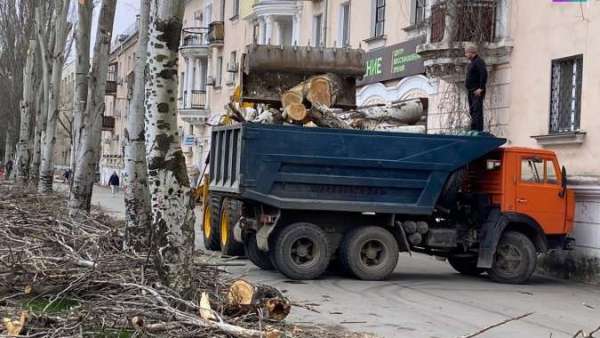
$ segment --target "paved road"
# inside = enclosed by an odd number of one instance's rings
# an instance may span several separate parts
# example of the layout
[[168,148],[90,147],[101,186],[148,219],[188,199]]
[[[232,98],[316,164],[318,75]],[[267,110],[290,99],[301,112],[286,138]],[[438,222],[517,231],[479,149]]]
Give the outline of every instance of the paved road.
[[[260,270],[246,260],[241,259],[232,262],[244,265],[225,268],[235,277],[244,277],[254,281],[266,282],[284,290],[295,303],[312,304],[317,313],[298,307],[293,308],[289,321],[340,325],[351,330],[375,333],[383,337],[440,337],[458,337],[475,332],[489,325],[533,311],[529,317],[500,326],[478,336],[482,338],[533,337],[572,337],[577,330],[583,329],[587,332],[600,326],[600,287],[574,283],[538,276],[527,286],[513,286],[493,283],[485,278],[465,277],[454,272],[446,263],[423,255],[402,255],[395,272],[389,280],[381,282],[365,282],[330,274],[319,280],[303,282],[290,281],[278,273]],[[94,191],[94,203],[117,215],[123,215],[122,195],[111,196],[109,189],[96,187]],[[220,262],[216,256],[209,259]]]

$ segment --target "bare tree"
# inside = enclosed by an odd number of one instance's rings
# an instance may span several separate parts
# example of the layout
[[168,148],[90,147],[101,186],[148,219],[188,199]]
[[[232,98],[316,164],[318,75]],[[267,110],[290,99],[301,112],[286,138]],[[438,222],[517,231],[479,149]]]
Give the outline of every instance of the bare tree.
[[30,40],[27,55],[25,67],[23,70],[23,97],[21,101],[21,110],[19,140],[17,147],[17,160],[16,173],[17,181],[23,183],[29,179],[29,173],[31,157],[31,145],[30,141],[31,135],[32,108],[33,92],[33,84],[35,72],[34,66],[36,45],[36,40]]
[[127,174],[128,188],[125,192],[125,197],[127,228],[138,227],[150,229],[151,218],[150,195],[148,187],[146,154],[145,150],[144,123],[145,70],[147,57],[148,29],[150,6],[150,0],[140,0],[140,18],[138,32],[138,44],[136,54],[136,63],[134,73],[134,84],[132,100],[130,104],[127,123],[125,158],[125,166]]
[[89,75],[88,92],[85,114],[87,121],[85,128],[82,128],[80,137],[81,141],[76,157],[77,167],[75,171],[73,185],[71,191],[69,205],[72,214],[76,214],[82,211],[89,212],[94,181],[101,148],[101,138],[103,114],[105,106],[104,100],[109,60],[109,55],[116,4],[116,0],[103,0],[98,22],[94,52],[94,61]]
[[183,153],[181,147],[176,118],[177,68],[177,60],[182,22],[184,0],[152,0],[150,15],[148,54],[149,75],[146,84],[146,143],[148,167],[148,181],[151,193],[153,240],[153,245],[156,249],[154,257],[155,264],[163,282],[177,288],[186,288],[190,286],[191,275],[189,267],[193,252],[194,240],[194,227],[193,201]]
[[[90,41],[93,7],[93,0],[80,0],[78,3],[78,24],[76,32],[76,37],[77,59],[75,81],[75,94],[73,106],[74,110],[73,114],[74,118],[73,125],[73,136],[72,159],[78,153],[81,142],[81,129],[85,128],[87,121],[85,114],[88,91],[88,77],[90,61]],[[72,171],[75,172],[76,168],[76,161],[72,161],[71,166]]]
[[57,0],[56,4],[55,13],[56,22],[55,27],[55,40],[53,52],[49,58],[52,62],[52,73],[50,83],[51,87],[48,98],[47,122],[45,134],[42,140],[42,144],[40,172],[38,190],[41,192],[52,192],[53,176],[54,172],[53,159],[54,146],[56,142],[55,134],[58,115],[58,105],[60,94],[60,84],[65,56],[64,50],[70,26],[67,21],[67,17],[70,5],[70,0]]

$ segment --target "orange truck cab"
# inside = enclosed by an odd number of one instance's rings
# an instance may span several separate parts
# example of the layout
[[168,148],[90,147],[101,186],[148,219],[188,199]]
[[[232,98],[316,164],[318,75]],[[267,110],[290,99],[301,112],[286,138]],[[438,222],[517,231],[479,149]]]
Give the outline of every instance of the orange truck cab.
[[516,147],[500,148],[475,162],[470,167],[464,190],[488,195],[494,208],[490,213],[479,235],[480,247],[477,266],[481,268],[491,268],[495,253],[498,249],[498,240],[502,233],[509,231],[522,233],[534,243],[538,253],[542,253],[552,249],[571,249],[575,241],[567,235],[573,231],[575,205],[574,192],[567,188],[566,168],[561,168],[554,151]]

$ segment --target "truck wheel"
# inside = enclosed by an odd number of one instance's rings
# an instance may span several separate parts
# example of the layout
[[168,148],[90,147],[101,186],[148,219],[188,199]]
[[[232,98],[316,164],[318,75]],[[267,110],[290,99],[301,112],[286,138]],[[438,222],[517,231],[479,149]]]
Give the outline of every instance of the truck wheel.
[[386,229],[376,226],[368,226],[354,229],[345,236],[340,246],[340,260],[342,264],[346,269],[354,274],[357,278],[365,280],[381,280],[387,277],[395,268],[397,264],[399,253],[398,243],[392,233]]
[[203,216],[203,222],[202,227],[203,233],[204,245],[207,250],[215,251],[220,250],[220,231],[219,226],[220,204],[221,200],[220,196],[216,196],[211,194],[208,199],[208,202],[204,209]]
[[242,256],[244,252],[243,244],[235,241],[233,234],[235,224],[238,222],[241,216],[241,202],[228,198],[224,198],[222,201],[220,211],[220,246],[223,255],[232,256]]
[[274,270],[269,253],[263,251],[258,248],[256,240],[256,236],[253,232],[252,234],[248,234],[244,242],[244,246],[246,254],[249,260],[255,265],[260,268],[264,270]]
[[535,269],[537,260],[536,249],[534,245],[530,239],[522,233],[513,231],[508,231],[502,235],[497,247],[492,267],[488,273],[491,279],[497,282],[503,283],[516,284],[524,283],[529,280]]
[[290,278],[299,280],[314,279],[320,276],[326,269],[329,263],[332,252],[325,231],[316,225],[309,223],[300,222],[291,224],[282,229],[276,236],[272,250],[275,265],[280,272]]
[[477,268],[477,257],[465,257],[449,256],[448,259],[449,264],[458,272],[465,275],[473,276],[477,276],[485,272],[485,269]]

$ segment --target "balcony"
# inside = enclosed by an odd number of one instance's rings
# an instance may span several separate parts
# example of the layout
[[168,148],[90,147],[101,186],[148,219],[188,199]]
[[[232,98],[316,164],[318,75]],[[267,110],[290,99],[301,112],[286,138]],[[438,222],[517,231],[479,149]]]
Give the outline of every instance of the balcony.
[[210,47],[218,47],[223,46],[224,40],[224,21],[214,21],[209,24],[208,31],[208,35],[207,39]]
[[206,104],[206,90],[192,90],[190,91],[184,91],[183,102],[179,109],[179,115],[183,121],[195,125],[204,125],[207,121],[209,114]]
[[208,38],[209,28],[205,27],[190,27],[182,29],[182,37],[181,44],[179,49],[182,55],[187,57],[188,56],[197,57],[199,56],[204,57],[208,57],[208,46],[209,48]]
[[470,43],[478,45],[482,56],[489,66],[508,63],[512,49],[512,43],[503,33],[507,20],[507,11],[499,5],[504,1],[490,0],[447,0],[439,2],[432,6],[428,29],[427,40],[417,47],[417,53],[423,58],[427,74],[433,77],[441,78],[448,81],[459,81],[464,79],[465,68],[468,62],[464,55],[464,47]]
[[108,96],[116,96],[117,92],[117,68],[116,64],[114,64],[109,66],[106,83],[105,91],[105,95]]

